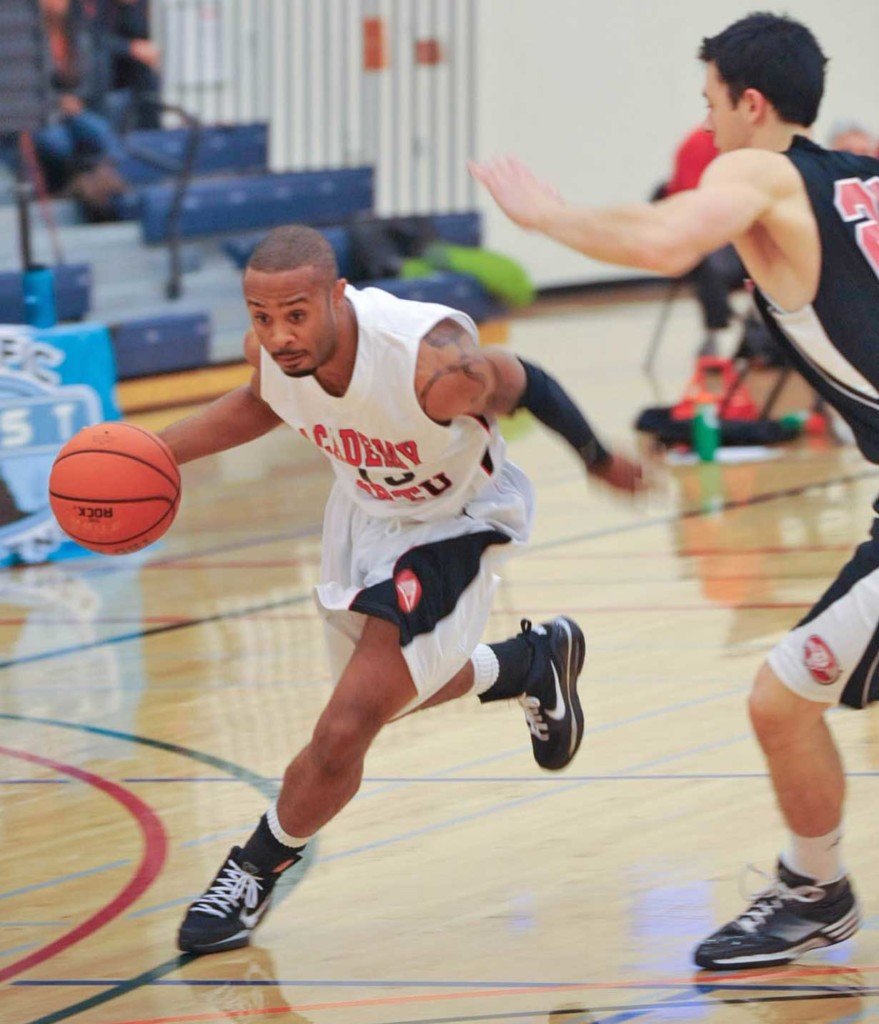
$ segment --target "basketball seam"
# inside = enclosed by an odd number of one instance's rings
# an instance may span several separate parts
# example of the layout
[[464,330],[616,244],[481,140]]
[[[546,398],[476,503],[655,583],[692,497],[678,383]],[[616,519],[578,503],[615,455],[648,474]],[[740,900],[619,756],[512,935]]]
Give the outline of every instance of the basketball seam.
[[171,498],[166,495],[145,495],[132,498],[91,498],[78,495],[70,495],[50,489],[49,496],[58,499],[92,505],[114,505],[128,503],[138,503],[148,501],[164,501],[173,503],[177,500],[178,494]]
[[[65,530],[72,539],[81,543],[85,546],[98,547],[107,547],[130,543],[137,540],[140,537],[156,529],[168,516],[176,507],[176,498],[175,502],[165,511],[161,517],[148,527],[136,533],[125,537],[110,541],[106,541],[94,540],[88,536],[84,537]],[[163,534],[155,539],[159,540]]]
[[99,448],[95,449],[82,448],[66,454],[61,454],[55,461],[55,466],[66,460],[80,454],[111,454],[138,462],[154,470],[175,487],[178,495],[180,491],[180,478],[178,472],[175,478],[169,476],[167,472],[140,456],[112,449]]
[[124,422],[125,426],[135,430],[149,439],[162,453],[168,461],[175,472],[179,475],[179,467],[170,450],[167,444],[150,431],[137,425],[132,423]]

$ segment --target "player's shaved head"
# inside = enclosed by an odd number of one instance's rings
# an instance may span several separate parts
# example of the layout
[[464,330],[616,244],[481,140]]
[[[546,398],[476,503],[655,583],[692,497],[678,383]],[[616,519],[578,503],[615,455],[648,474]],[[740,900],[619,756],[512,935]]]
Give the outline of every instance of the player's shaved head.
[[321,233],[305,225],[285,225],[274,229],[256,246],[247,263],[247,269],[263,273],[280,273],[306,266],[314,267],[327,284],[333,284],[338,278],[338,266],[333,248]]

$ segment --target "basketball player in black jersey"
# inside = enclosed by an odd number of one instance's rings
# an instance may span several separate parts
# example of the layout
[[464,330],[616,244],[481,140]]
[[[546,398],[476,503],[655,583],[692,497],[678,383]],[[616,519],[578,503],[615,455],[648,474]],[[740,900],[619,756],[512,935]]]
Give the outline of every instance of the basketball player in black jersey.
[[[604,209],[572,208],[513,157],[470,166],[511,220],[600,260],[679,276],[722,245],[732,241],[757,288],[757,304],[769,328],[802,375],[847,421],[865,458],[879,464],[879,160],[824,150],[808,139],[823,92],[826,59],[810,30],[788,18],[760,12],[744,18],[703,42],[699,56],[705,65],[706,124],[722,154],[707,169],[698,188],[659,202]],[[845,779],[837,748],[825,721],[825,712],[837,702],[857,709],[879,700],[879,519],[868,541],[861,545],[808,615],[775,647],[757,673],[748,708],[789,833],[789,844],[778,860],[776,880],[738,917],[704,940],[694,952],[697,965],[715,970],[761,967],[789,962],[806,950],[840,942],[858,930],[859,909],[840,857]]]

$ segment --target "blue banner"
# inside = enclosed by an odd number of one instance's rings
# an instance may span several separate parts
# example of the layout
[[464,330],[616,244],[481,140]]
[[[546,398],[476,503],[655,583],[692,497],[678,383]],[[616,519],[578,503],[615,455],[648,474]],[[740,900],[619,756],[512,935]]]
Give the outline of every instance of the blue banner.
[[103,325],[77,324],[41,329],[20,325],[0,325],[0,566],[38,562],[88,553],[65,536],[53,517],[48,500],[48,477],[58,449],[85,425],[121,418],[115,392],[116,379],[109,333]]

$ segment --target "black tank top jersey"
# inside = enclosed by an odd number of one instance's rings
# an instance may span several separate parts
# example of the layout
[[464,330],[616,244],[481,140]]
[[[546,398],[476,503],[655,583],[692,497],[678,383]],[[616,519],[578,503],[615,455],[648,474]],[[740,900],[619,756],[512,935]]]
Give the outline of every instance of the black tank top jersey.
[[787,153],[803,179],[819,229],[822,259],[818,292],[811,306],[795,312],[784,312],[774,305],[770,296],[754,291],[759,310],[794,366],[849,424],[861,451],[868,460],[879,463],[879,160],[825,149],[798,135]]

